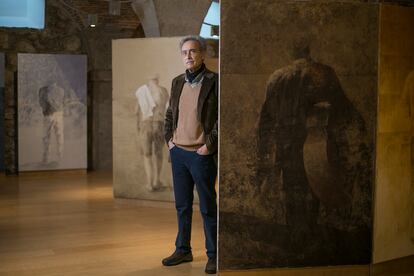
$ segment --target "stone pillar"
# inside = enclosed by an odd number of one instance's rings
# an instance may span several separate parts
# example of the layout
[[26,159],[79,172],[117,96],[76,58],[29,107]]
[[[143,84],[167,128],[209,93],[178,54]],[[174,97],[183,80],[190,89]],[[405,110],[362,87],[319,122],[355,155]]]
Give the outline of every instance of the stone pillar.
[[4,141],[5,143],[5,151],[4,156],[5,160],[5,170],[6,174],[10,175],[18,173],[18,159],[17,126],[17,86],[16,88],[17,80],[17,53],[8,53],[4,56],[6,57],[5,64],[5,91],[4,100],[5,106],[4,110],[5,122],[4,121],[5,137]]
[[90,72],[90,77],[89,81],[90,89],[89,88],[90,94],[88,98],[91,104],[88,105],[89,109],[88,114],[88,128],[90,129],[88,142],[90,143],[88,147],[89,151],[89,167],[100,170],[112,170],[112,136],[107,134],[112,133],[112,70],[95,70]]

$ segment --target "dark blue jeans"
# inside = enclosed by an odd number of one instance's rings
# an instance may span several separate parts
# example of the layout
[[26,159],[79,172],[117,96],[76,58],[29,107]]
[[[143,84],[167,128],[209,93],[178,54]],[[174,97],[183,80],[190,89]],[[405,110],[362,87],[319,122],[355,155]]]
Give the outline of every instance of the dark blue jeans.
[[170,151],[172,167],[175,200],[178,220],[178,232],[175,245],[177,251],[184,253],[192,252],[190,243],[191,237],[192,211],[194,183],[198,192],[200,211],[203,219],[205,238],[205,244],[208,258],[216,257],[217,227],[217,211],[215,185],[215,180],[217,173],[217,168],[212,155],[200,155],[195,152],[185,150],[175,146]]

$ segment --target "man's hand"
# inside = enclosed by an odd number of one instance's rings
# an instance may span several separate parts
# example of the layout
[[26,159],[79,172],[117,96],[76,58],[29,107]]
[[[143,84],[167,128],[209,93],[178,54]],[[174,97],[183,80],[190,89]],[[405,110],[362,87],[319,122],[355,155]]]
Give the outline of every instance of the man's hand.
[[170,151],[174,146],[175,148],[175,145],[171,140],[168,142],[168,147]]
[[209,153],[209,152],[206,145],[204,145],[197,150],[197,154],[202,155],[208,155]]

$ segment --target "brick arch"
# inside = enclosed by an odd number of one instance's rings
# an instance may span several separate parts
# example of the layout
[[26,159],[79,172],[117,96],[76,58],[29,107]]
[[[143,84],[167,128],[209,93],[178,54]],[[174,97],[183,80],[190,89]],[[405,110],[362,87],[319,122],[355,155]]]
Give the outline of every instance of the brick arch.
[[132,6],[135,12],[139,17],[143,27],[146,37],[158,37],[181,36],[191,34],[198,34],[205,16],[206,15],[211,4],[212,0],[171,0],[167,1],[163,0],[132,0]]

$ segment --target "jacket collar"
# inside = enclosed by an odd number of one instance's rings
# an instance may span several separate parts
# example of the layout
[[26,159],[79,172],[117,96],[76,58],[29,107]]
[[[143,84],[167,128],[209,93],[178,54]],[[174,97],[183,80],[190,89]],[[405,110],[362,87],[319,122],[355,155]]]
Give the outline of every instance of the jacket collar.
[[[203,93],[203,90],[209,91],[209,89],[214,82],[214,75],[215,73],[206,68],[205,72],[204,72],[202,80],[201,79],[202,85],[200,93],[200,98]],[[181,94],[182,89],[186,81],[186,77],[185,74],[182,74],[178,80],[177,83],[177,87],[180,94]]]
[[211,89],[214,84],[215,84],[214,77],[214,73],[210,71],[207,69],[204,75],[200,92],[200,95],[199,95],[197,107],[199,120],[201,121],[201,113],[204,103],[212,89]]

